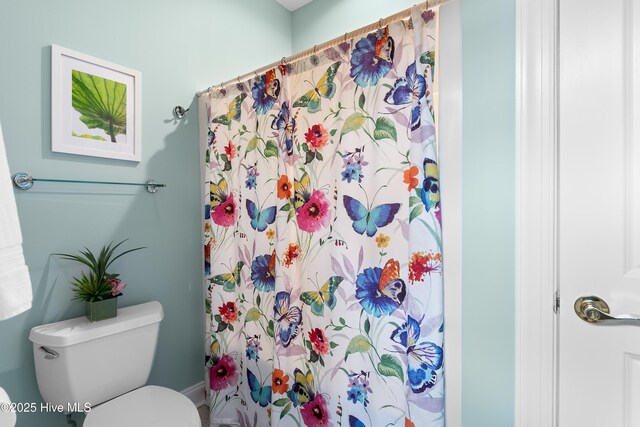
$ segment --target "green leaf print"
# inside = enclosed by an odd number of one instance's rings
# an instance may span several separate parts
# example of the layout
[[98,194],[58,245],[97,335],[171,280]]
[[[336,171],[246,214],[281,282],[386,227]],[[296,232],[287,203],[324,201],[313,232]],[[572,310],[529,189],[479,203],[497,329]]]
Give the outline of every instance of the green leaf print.
[[284,408],[280,415],[280,419],[284,418],[291,409],[292,405],[290,401]]
[[378,371],[381,375],[391,377],[396,377],[403,381],[404,381],[404,374],[400,360],[394,355],[385,354],[381,356],[381,360],[378,364]]
[[365,353],[369,351],[372,347],[371,343],[367,337],[362,335],[359,335],[353,338],[352,338],[347,348],[345,355],[345,361],[350,354],[359,353]]
[[359,98],[358,105],[361,110],[362,108],[363,110],[366,99],[366,98],[364,94],[365,93],[362,93]]
[[392,121],[384,117],[379,117],[376,121],[376,127],[373,135],[376,140],[387,139],[391,139],[397,142],[397,132],[395,126]]
[[80,115],[80,120],[90,129],[102,129],[110,136],[111,142],[115,143],[117,134],[126,134],[126,115],[127,111],[126,100],[127,85],[72,69],[72,106]]
[[278,147],[274,140],[268,140],[264,151],[264,156],[268,158],[271,157],[277,157],[278,155]]
[[247,313],[245,317],[245,324],[248,322],[256,321],[260,319],[262,315],[261,310],[255,307],[252,307]]
[[286,405],[289,401],[290,403],[290,399],[286,398],[282,398],[273,402],[273,405],[278,407],[282,407]]
[[72,131],[72,136],[82,138],[92,139],[96,140],[105,141],[107,140],[103,137],[101,136],[96,136],[88,134],[84,134],[80,135]]
[[421,200],[419,197],[411,196],[409,198],[409,206],[412,207],[423,202]]
[[362,127],[366,120],[365,116],[360,113],[356,112],[351,115],[345,120],[341,133],[341,137],[346,134],[350,132],[358,130]]
[[313,151],[307,151],[306,154],[305,160],[305,164],[308,164],[312,162],[315,158],[315,152]]
[[254,151],[257,147],[258,143],[260,140],[259,136],[257,135],[255,135],[249,142],[246,148],[245,154],[245,158],[249,152]]
[[274,321],[272,320],[270,320],[268,324],[268,326],[266,331],[269,336],[273,338],[274,336]]
[[423,205],[418,205],[414,207],[411,212],[409,221],[411,222],[412,221],[420,215],[423,211]]

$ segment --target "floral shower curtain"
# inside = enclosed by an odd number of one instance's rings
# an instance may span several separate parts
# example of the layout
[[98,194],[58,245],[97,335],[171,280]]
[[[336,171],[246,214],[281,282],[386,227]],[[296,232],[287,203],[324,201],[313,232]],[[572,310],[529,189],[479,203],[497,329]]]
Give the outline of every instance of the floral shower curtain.
[[444,426],[442,239],[434,100],[437,25],[436,12],[415,9],[409,18],[291,64],[284,64],[251,80],[203,96],[200,103],[206,145],[205,166],[205,193],[206,379],[212,426],[372,426]]

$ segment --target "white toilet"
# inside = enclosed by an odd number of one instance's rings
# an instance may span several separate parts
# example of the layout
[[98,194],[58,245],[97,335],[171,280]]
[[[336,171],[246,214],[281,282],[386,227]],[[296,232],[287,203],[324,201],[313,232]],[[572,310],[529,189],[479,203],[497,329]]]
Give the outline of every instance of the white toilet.
[[91,410],[87,412],[83,427],[177,427],[200,427],[201,423],[196,406],[184,394],[162,387],[145,385],[150,373],[156,348],[160,321],[164,318],[161,303],[156,301],[120,309],[116,318],[95,322],[91,322],[84,317],[33,327],[29,337],[33,344],[36,373],[39,389],[44,401],[58,409],[60,404],[66,413],[83,411],[87,403]]
[[[0,410],[0,426],[5,427],[14,427],[16,422],[16,414],[17,413],[5,410]],[[0,404],[4,404],[11,403],[11,401],[6,393],[2,387],[0,387]]]

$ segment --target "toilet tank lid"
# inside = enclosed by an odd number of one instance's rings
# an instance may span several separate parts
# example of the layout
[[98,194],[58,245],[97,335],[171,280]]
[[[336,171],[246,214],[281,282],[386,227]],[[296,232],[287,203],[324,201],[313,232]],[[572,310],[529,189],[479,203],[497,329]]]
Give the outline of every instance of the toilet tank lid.
[[30,330],[29,339],[34,343],[41,345],[53,347],[65,347],[92,340],[110,335],[160,322],[163,317],[162,305],[155,301],[119,309],[115,318],[94,322],[90,322],[85,316],[34,327]]

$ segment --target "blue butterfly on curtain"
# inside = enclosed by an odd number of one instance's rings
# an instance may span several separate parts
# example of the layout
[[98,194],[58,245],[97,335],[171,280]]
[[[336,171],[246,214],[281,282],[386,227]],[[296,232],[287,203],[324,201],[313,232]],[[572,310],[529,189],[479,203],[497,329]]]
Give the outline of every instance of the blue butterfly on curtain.
[[302,313],[300,307],[290,307],[290,294],[285,291],[276,293],[274,309],[274,318],[276,322],[279,337],[281,342],[284,347],[288,347],[293,339],[298,335],[300,327],[302,323]]
[[285,146],[287,153],[290,157],[293,153],[294,133],[296,129],[296,119],[292,116],[286,101],[282,105],[277,117],[273,121],[271,125],[271,129],[279,131],[281,145]]
[[271,224],[275,222],[276,216],[276,206],[272,206],[265,209],[259,210],[254,202],[248,199],[247,198],[246,203],[247,212],[252,221],[250,223],[252,228],[260,232],[264,231]]
[[250,394],[253,401],[258,404],[262,407],[267,407],[271,403],[272,391],[272,385],[265,385],[261,384],[257,377],[247,368],[247,375],[248,383],[250,390]]
[[425,78],[421,75],[417,74],[415,62],[408,66],[405,77],[397,79],[392,89],[384,96],[384,101],[392,105],[407,105],[412,104],[413,106],[411,113],[411,130],[415,130],[420,127],[421,119],[421,102],[427,91],[427,86]]
[[370,208],[365,207],[361,202],[347,195],[343,195],[343,203],[348,215],[353,222],[352,227],[360,236],[366,232],[367,236],[372,237],[377,233],[378,229],[391,223],[399,210],[401,204],[397,203],[383,204]]
[[407,322],[393,331],[391,335],[392,340],[406,348],[408,365],[408,377],[411,389],[415,393],[421,393],[435,385],[438,377],[436,371],[442,366],[443,356],[443,348],[434,343],[427,341],[420,341],[421,337],[420,335],[421,331],[419,322],[412,317],[408,316]]

